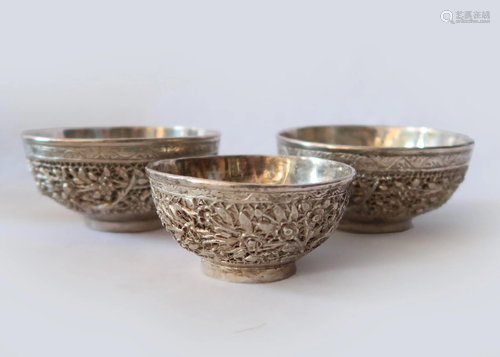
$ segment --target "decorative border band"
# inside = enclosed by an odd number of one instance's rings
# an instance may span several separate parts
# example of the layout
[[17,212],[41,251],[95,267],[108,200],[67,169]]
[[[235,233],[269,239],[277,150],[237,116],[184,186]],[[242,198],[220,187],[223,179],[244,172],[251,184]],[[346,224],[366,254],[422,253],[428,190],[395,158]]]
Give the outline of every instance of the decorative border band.
[[353,167],[359,171],[412,171],[431,170],[449,168],[467,166],[470,161],[472,154],[472,147],[468,147],[459,152],[428,154],[422,155],[387,155],[371,153],[363,154],[358,154],[338,151],[334,152],[303,149],[294,147],[286,146],[282,143],[279,144],[279,152],[284,155],[309,156],[333,160],[345,163]]
[[110,160],[124,162],[141,162],[174,157],[217,154],[219,143],[218,139],[209,141],[163,144],[153,146],[149,145],[120,145],[106,146],[102,145],[84,146],[60,146],[25,143],[25,151],[28,158],[44,160],[79,162],[83,161],[100,162],[109,162]]
[[253,203],[262,202],[268,202],[283,203],[295,201],[302,199],[309,198],[323,199],[327,196],[336,196],[341,194],[345,194],[346,189],[350,186],[351,179],[326,185],[307,187],[290,188],[279,190],[277,186],[267,188],[257,189],[234,188],[218,189],[211,187],[190,186],[176,180],[170,180],[167,182],[161,182],[150,175],[151,187],[155,191],[170,195],[229,202]]

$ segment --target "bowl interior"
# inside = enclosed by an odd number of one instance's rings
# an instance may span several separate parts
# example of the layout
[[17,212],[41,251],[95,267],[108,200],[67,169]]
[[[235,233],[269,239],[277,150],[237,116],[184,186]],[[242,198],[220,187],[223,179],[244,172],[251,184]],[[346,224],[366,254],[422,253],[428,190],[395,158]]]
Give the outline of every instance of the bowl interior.
[[401,127],[379,126],[326,126],[322,127],[309,127],[294,129],[282,132],[281,135],[288,138],[317,143],[345,146],[356,146],[390,148],[421,148],[444,147],[457,146],[471,144],[474,142],[468,136],[451,132],[422,127]]
[[49,129],[31,130],[23,133],[24,136],[32,138],[36,140],[47,141],[61,139],[100,140],[105,139],[151,139],[174,138],[209,136],[216,136],[219,132],[204,129],[176,126],[171,127],[104,127],[82,128],[59,128]]
[[333,161],[315,158],[276,156],[207,156],[209,157],[186,158],[156,162],[150,165],[149,169],[163,173],[190,177],[200,179],[230,182],[235,183],[278,185],[297,185],[321,183],[343,179],[354,174],[354,169],[347,165]]

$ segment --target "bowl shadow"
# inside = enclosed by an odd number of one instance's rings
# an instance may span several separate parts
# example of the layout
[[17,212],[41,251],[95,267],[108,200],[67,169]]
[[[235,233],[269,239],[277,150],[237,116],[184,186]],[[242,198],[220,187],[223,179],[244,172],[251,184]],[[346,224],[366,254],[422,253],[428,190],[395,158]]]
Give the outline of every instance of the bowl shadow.
[[[482,212],[488,211],[488,202],[474,202],[474,208],[466,202],[461,201],[414,219],[414,228],[404,232],[380,234],[361,234],[338,231],[334,232],[330,239],[317,249],[297,262],[297,276],[301,277],[328,271],[339,271],[368,267],[375,267],[385,265],[401,265],[418,263],[421,259],[430,260],[441,259],[443,254],[452,252],[455,246],[463,244],[464,240],[474,244],[478,244],[470,240],[475,239],[478,229],[478,217],[471,217],[471,211]],[[495,218],[482,215],[479,220],[486,222]]]

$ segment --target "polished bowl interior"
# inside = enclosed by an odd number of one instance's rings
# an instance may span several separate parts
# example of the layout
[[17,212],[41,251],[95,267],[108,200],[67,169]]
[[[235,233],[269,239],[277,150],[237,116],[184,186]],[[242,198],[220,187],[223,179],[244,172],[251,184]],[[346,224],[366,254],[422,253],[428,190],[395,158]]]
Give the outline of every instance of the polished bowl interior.
[[438,148],[453,147],[472,144],[473,140],[466,135],[435,129],[424,127],[406,127],[384,126],[317,126],[292,129],[282,131],[279,135],[286,138],[318,144],[337,146],[354,147],[391,149]]
[[216,137],[220,135],[217,131],[195,128],[177,126],[169,127],[151,127],[147,126],[143,127],[100,127],[78,128],[58,128],[31,130],[23,132],[23,139],[42,142],[55,142],[60,141],[64,142],[81,141],[88,141],[92,142],[101,141],[126,141],[132,139],[153,140],[157,139],[196,138]]
[[188,177],[205,181],[216,181],[235,184],[281,185],[304,185],[326,183],[331,182],[354,175],[354,170],[350,166],[333,161],[314,158],[300,157],[258,156],[212,156],[210,157],[182,158],[153,163],[148,166],[149,170],[171,175]]

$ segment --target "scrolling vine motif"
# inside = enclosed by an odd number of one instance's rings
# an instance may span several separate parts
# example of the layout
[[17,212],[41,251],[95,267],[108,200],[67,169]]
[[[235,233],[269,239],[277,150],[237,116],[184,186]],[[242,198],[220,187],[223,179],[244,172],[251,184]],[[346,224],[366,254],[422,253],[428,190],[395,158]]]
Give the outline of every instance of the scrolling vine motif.
[[142,161],[148,160],[161,159],[172,157],[189,156],[204,154],[207,155],[216,154],[218,147],[218,141],[208,141],[206,142],[198,142],[195,144],[187,142],[185,143],[165,144],[156,146],[144,145],[99,146],[97,145],[81,147],[75,146],[76,147],[46,145],[29,143],[25,145],[27,156],[31,158],[56,160],[75,161],[91,160],[95,162],[100,159],[104,161],[111,160]]
[[371,171],[386,170],[410,170],[408,171],[416,170],[429,169],[448,168],[454,166],[463,166],[469,163],[472,153],[471,149],[467,148],[457,153],[444,153],[432,155],[403,155],[393,156],[367,153],[363,154],[310,150],[284,146],[280,145],[279,152],[284,155],[309,156],[333,160],[345,163],[352,166],[357,170]]

